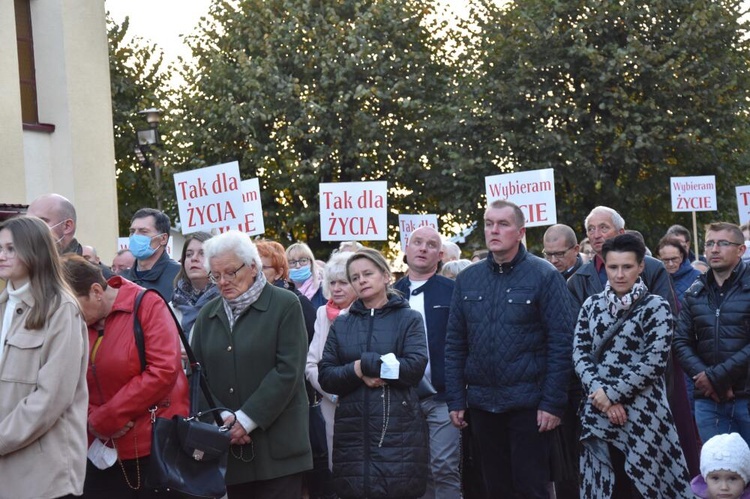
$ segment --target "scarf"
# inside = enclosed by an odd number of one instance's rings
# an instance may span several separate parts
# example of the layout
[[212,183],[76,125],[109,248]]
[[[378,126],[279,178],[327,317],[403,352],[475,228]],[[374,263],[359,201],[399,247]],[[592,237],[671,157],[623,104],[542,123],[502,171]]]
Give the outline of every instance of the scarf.
[[314,297],[318,290],[320,286],[320,281],[313,275],[301,284],[295,283],[299,292],[310,300]]
[[250,286],[248,290],[236,298],[230,300],[222,297],[223,307],[229,320],[230,330],[232,330],[237,319],[244,311],[258,299],[267,281],[263,272],[258,272],[254,283]]
[[172,302],[173,307],[181,312],[182,316],[181,325],[188,338],[190,338],[192,327],[201,308],[207,303],[219,295],[218,287],[209,281],[207,287],[202,290],[196,290],[192,285],[189,279],[180,279],[175,288],[173,293]]
[[615,292],[611,287],[609,282],[607,282],[604,292],[609,311],[615,318],[620,312],[628,310],[632,304],[645,294],[648,290],[646,286],[643,282],[640,276],[639,276],[630,292],[626,293],[622,297],[618,297]]
[[345,309],[339,308],[331,299],[325,304],[327,317],[330,322],[333,322],[341,313]]

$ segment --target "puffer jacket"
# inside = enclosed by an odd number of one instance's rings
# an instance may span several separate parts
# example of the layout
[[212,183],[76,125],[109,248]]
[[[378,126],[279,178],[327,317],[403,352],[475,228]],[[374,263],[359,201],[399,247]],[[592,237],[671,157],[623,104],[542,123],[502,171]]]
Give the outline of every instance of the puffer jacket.
[[560,417],[566,409],[568,384],[572,371],[572,332],[574,328],[577,308],[560,274],[550,263],[530,254],[520,245],[518,253],[511,262],[498,265],[490,254],[486,260],[471,265],[459,274],[452,300],[446,340],[446,382],[448,407],[451,411],[474,408],[496,413],[522,409],[539,409]]
[[[427,350],[422,316],[417,311],[410,309],[407,300],[393,294],[382,309],[367,309],[360,300],[354,301],[347,314],[340,315],[331,326],[321,361],[318,367],[320,384],[323,390],[339,396],[339,405],[336,411],[333,442],[333,471],[336,493],[343,498],[402,498],[423,496],[426,486],[428,445],[426,423],[420,411],[419,401],[414,388],[423,376],[427,361]],[[361,359],[362,374],[371,377],[380,377],[380,355],[394,352],[400,364],[398,380],[389,381],[385,388],[368,388],[355,372],[354,362]]]
[[675,273],[671,275],[674,291],[678,301],[681,302],[685,293],[693,283],[702,273],[698,270],[692,267],[689,261],[683,260],[680,266]]
[[[725,293],[720,306],[718,306],[711,287],[714,278],[711,271],[699,277],[685,293],[673,343],[673,350],[684,370],[691,377],[704,371],[717,393],[724,394],[731,386],[736,396],[749,396],[748,377],[748,363],[750,359],[750,269],[746,263],[740,261],[734,270],[731,285]],[[701,392],[696,389],[695,398],[704,398]]]

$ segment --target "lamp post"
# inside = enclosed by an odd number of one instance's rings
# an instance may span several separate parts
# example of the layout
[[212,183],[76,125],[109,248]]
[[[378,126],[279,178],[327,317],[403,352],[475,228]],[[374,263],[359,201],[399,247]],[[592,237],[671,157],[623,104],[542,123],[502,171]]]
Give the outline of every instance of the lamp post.
[[144,115],[149,127],[148,129],[137,130],[137,141],[135,147],[135,153],[137,158],[141,165],[147,168],[153,167],[154,171],[156,208],[160,211],[163,211],[161,197],[161,181],[160,164],[157,147],[161,144],[158,128],[161,110],[153,107],[141,111],[137,114]]

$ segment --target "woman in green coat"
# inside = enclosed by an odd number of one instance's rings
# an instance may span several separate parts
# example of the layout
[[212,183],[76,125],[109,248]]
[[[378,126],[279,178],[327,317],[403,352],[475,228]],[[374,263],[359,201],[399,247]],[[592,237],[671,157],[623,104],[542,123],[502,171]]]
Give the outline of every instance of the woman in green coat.
[[[205,260],[210,279],[218,286],[220,296],[203,307],[194,325],[192,343],[196,358],[204,368],[210,389],[219,405],[234,410],[238,421],[231,430],[232,443],[226,478],[228,498],[267,497],[297,499],[301,496],[302,474],[313,466],[308,434],[308,405],[303,381],[307,347],[307,338],[300,302],[294,294],[267,282],[261,270],[262,264],[255,246],[245,234],[237,231],[228,231],[207,241],[204,246]],[[227,424],[235,418],[229,411],[222,415]]]

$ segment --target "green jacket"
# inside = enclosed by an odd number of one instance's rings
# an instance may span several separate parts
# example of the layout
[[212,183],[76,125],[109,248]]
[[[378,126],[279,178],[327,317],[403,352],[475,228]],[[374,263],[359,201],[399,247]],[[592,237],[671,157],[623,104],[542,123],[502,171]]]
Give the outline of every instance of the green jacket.
[[241,410],[260,426],[250,433],[253,443],[243,446],[240,460],[240,447],[232,445],[226,477],[227,484],[236,484],[281,477],[311,469],[312,461],[308,430],[308,404],[304,384],[304,372],[307,349],[307,338],[300,302],[291,292],[266,284],[257,301],[251,305],[239,316],[231,332],[221,296],[210,302],[200,311],[193,330],[192,346],[197,359],[204,368],[210,389],[218,405],[234,410]]

